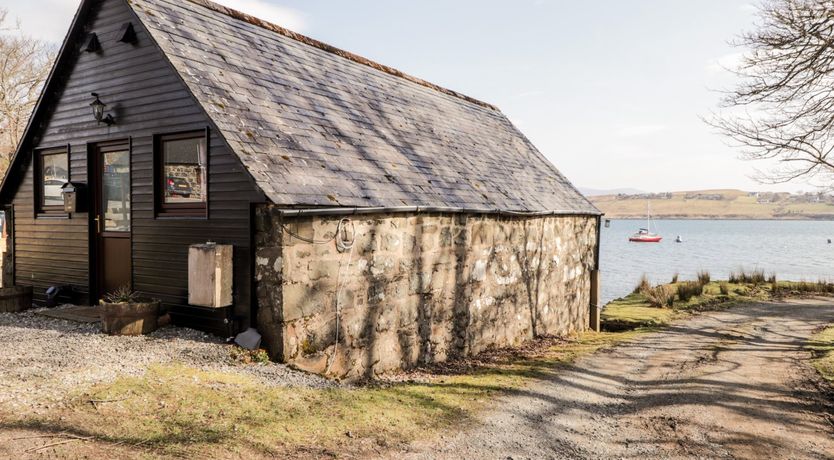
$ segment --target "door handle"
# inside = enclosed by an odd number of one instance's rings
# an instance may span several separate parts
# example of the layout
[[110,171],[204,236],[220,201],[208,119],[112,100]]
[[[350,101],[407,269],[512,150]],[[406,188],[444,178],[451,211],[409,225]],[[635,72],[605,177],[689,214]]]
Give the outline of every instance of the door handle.
[[100,215],[96,215],[96,216],[94,219],[95,223],[96,233],[99,234],[101,233],[101,225],[100,227],[101,222]]

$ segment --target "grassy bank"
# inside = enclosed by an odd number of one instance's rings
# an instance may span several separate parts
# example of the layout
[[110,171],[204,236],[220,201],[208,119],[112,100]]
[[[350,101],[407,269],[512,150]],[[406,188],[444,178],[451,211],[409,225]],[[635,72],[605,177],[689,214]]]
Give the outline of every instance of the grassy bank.
[[[630,295],[613,301],[606,305],[601,314],[604,329],[611,331],[627,330],[639,327],[652,327],[663,326],[674,320],[698,311],[728,308],[738,303],[817,295],[834,295],[834,284],[825,282],[808,282],[776,281],[772,275],[767,278],[763,272],[746,273],[740,272],[732,274],[729,281],[709,281],[709,274],[704,272],[705,278],[701,281],[677,281],[656,287],[648,286],[645,281]],[[700,287],[700,291],[685,299],[681,297],[682,293]],[[668,302],[660,306],[655,297],[664,295],[668,296]]]
[[609,330],[623,330],[641,327],[653,327],[665,325],[692,312],[710,309],[727,308],[737,303],[769,299],[771,288],[767,285],[756,285],[743,283],[711,282],[704,284],[702,294],[694,296],[686,300],[681,300],[677,293],[679,286],[692,282],[679,282],[664,285],[675,297],[674,303],[670,306],[660,307],[651,305],[648,292],[644,291],[635,292],[623,298],[615,300],[605,306],[601,315],[604,327]]
[[360,456],[373,454],[385,448],[466,426],[495,396],[517,389],[557,371],[560,364],[570,363],[579,357],[640,335],[640,331],[624,333],[586,333],[569,340],[554,339],[535,342],[522,349],[490,352],[476,359],[449,365],[402,377],[405,381],[366,386],[323,389],[269,387],[251,377],[217,372],[207,372],[177,365],[153,366],[143,377],[123,377],[110,384],[98,386],[80,391],[60,407],[42,416],[4,414],[2,426],[8,429],[24,428],[47,432],[61,432],[134,448],[149,455],[202,456],[218,454],[250,457]]

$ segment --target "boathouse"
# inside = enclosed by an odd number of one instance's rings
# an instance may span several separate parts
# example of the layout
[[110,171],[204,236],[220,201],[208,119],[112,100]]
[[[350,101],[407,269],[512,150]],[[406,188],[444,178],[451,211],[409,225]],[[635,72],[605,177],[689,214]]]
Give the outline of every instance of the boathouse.
[[[93,305],[108,291],[125,286],[163,301],[176,323],[229,336],[255,326],[274,359],[316,372],[342,376],[360,376],[475,353],[487,347],[512,345],[535,336],[563,334],[588,328],[597,267],[600,214],[496,107],[206,0],[83,0],[0,190],[0,200],[9,217],[14,284],[33,287],[37,304],[45,303],[49,287],[59,287],[62,301]],[[233,247],[230,305],[212,308],[189,305],[189,246],[210,241]]]

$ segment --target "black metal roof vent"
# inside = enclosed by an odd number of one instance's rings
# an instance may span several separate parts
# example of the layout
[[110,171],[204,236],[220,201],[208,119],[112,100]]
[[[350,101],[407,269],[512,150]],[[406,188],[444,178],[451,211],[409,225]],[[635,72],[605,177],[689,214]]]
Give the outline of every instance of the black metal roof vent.
[[96,33],[89,33],[85,41],[84,47],[84,51],[94,53],[100,52],[102,48]]
[[119,37],[118,41],[123,43],[134,44],[137,42],[137,36],[133,26],[131,22],[126,22],[128,23],[123,24],[119,32],[118,37]]

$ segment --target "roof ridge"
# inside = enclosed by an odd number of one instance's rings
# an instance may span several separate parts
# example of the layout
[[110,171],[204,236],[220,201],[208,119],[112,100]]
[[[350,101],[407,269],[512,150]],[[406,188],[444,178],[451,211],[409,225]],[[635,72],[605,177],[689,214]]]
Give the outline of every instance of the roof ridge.
[[495,111],[501,111],[493,105],[413,76],[394,68],[376,62],[348,51],[330,45],[302,34],[295,32],[278,25],[225,6],[216,3],[210,0],[187,0],[192,3],[225,15],[274,32],[291,39],[352,61],[431,89]]

